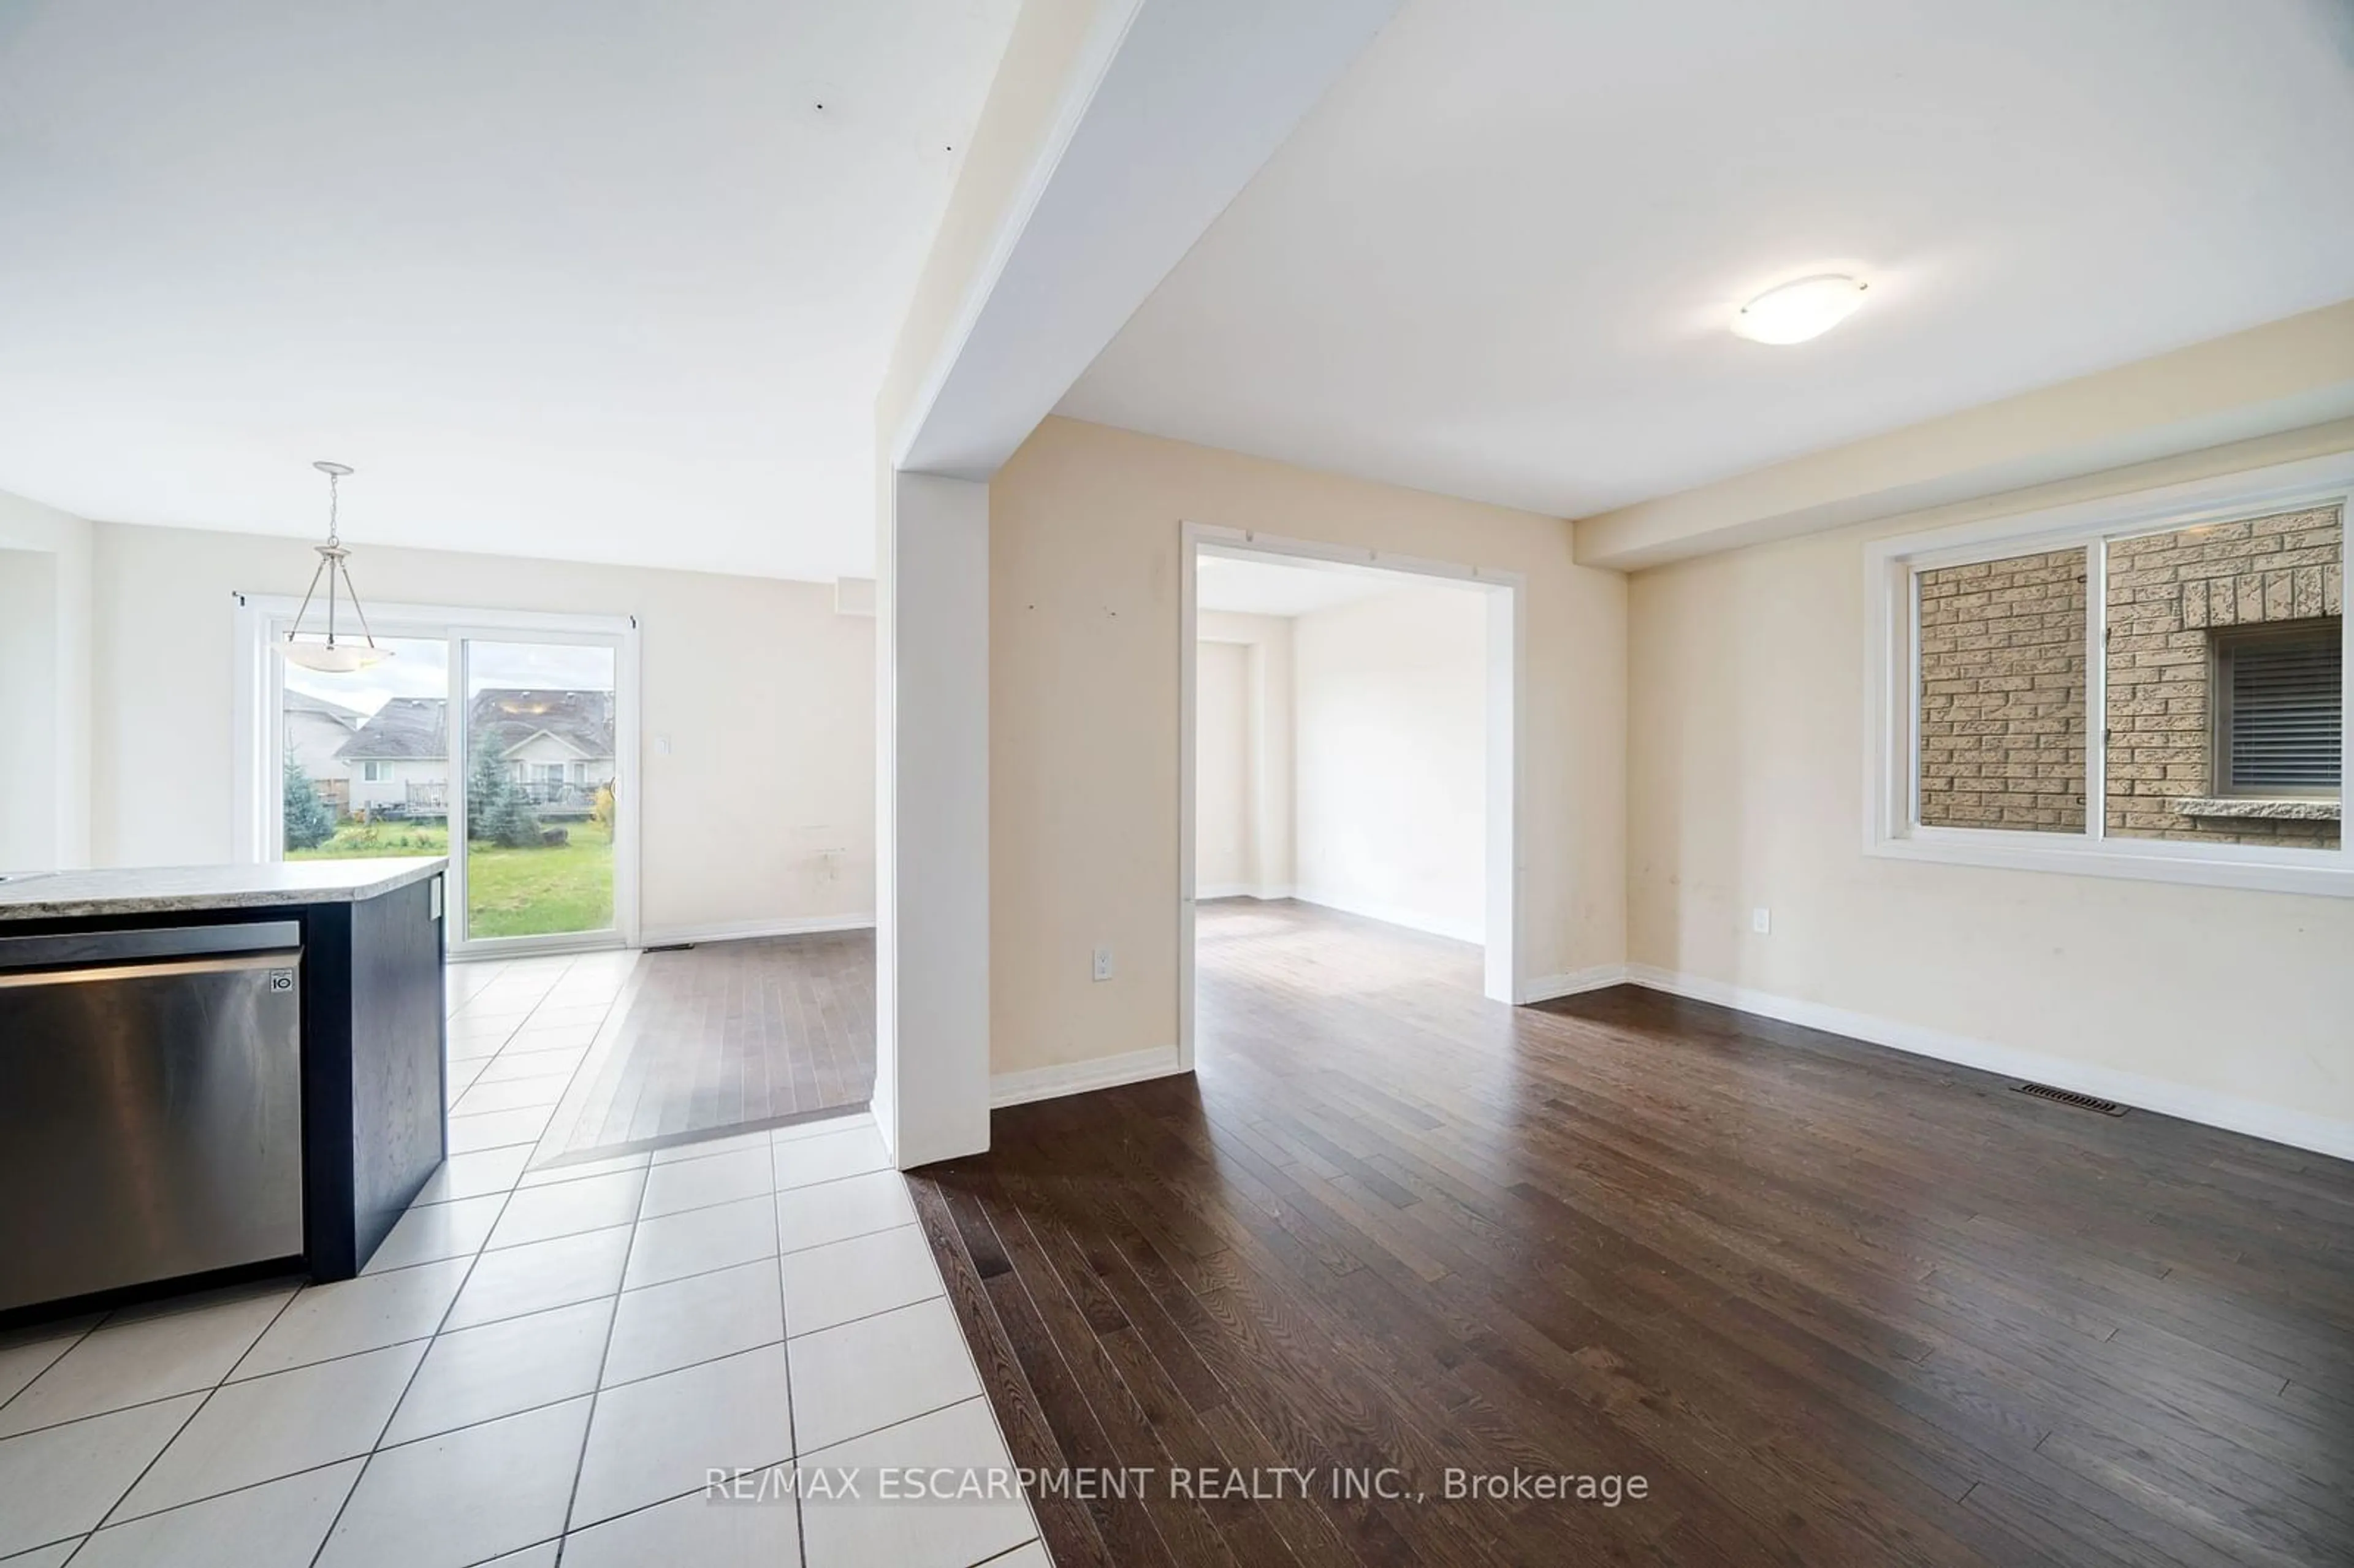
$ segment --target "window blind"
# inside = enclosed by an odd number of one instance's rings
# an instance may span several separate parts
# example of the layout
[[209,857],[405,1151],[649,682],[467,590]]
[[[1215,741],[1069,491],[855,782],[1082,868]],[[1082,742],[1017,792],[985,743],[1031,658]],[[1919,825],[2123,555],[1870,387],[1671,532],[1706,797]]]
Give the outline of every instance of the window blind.
[[2342,632],[2334,621],[2308,635],[2252,638],[2238,642],[2230,652],[2230,784],[2240,791],[2330,792],[2339,789],[2342,770]]

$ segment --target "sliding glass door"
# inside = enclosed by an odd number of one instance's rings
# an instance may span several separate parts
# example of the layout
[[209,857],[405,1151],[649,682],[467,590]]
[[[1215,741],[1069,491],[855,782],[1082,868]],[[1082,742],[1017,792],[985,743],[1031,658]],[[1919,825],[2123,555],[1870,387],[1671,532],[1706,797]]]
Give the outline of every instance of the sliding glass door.
[[372,617],[386,660],[356,672],[323,673],[289,663],[274,653],[296,607],[273,600],[249,600],[243,616],[240,724],[251,736],[239,836],[250,858],[291,860],[430,854],[449,857],[449,945],[457,955],[622,945],[634,939],[634,627],[628,620],[514,614],[475,621],[481,614],[386,605]]
[[464,641],[463,931],[469,942],[521,938],[573,938],[615,931],[614,843],[620,786],[617,764],[617,658],[614,647],[595,643],[469,640]]

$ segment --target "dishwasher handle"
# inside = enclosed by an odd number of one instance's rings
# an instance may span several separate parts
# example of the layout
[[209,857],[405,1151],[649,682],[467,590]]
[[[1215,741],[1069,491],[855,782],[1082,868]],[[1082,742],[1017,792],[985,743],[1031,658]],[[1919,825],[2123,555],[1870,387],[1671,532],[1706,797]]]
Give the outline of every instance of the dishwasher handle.
[[286,953],[302,948],[302,926],[294,920],[265,920],[198,926],[0,938],[0,977],[16,971],[86,968],[99,965],[137,963],[249,953]]
[[264,952],[207,955],[141,962],[58,969],[0,970],[0,992],[24,988],[101,983],[159,976],[178,976],[255,970],[268,970],[267,991],[274,995],[295,994],[300,948]]

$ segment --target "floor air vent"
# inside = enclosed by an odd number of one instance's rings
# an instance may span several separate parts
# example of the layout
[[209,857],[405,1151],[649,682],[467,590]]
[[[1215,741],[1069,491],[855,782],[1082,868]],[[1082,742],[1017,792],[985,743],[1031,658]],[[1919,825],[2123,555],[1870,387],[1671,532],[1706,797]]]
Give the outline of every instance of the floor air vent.
[[2126,1114],[2127,1107],[2109,1101],[2036,1083],[2015,1084],[2014,1088],[2018,1092],[2073,1107],[2096,1111],[2114,1117],[2120,1117]]

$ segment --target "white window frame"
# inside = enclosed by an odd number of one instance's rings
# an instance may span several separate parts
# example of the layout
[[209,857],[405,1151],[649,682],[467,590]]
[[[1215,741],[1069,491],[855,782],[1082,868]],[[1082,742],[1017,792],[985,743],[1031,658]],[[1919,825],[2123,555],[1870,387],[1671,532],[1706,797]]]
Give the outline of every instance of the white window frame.
[[[2334,504],[2354,524],[2354,451],[1872,542],[1865,550],[1867,626],[1864,847],[1869,855],[1886,858],[2338,896],[2354,896],[2354,838],[2343,815],[2336,850],[2108,837],[2105,828],[2105,550],[2110,540],[2172,531],[2211,522]],[[2086,550],[2086,827],[2079,833],[1923,825],[1918,820],[1917,572],[2069,548]],[[2346,733],[2354,736],[2354,681],[2345,690]],[[2341,628],[2354,669],[2354,616],[2344,616]],[[2341,776],[2341,814],[2349,793]]]
[[362,758],[361,763],[362,767],[361,782],[369,783],[389,782],[393,780],[393,762],[387,758]]
[[[449,713],[460,716],[467,711],[467,651],[472,642],[570,642],[614,649],[616,700],[614,925],[604,932],[452,939],[448,948],[452,959],[636,947],[640,943],[640,660],[638,622],[631,615],[580,615],[370,602],[369,626],[387,638],[440,641],[448,644]],[[260,863],[282,855],[282,790],[278,788],[279,766],[270,750],[283,708],[283,662],[271,649],[302,608],[293,596],[232,594],[236,627],[232,849],[238,863]],[[452,718],[450,793],[449,908],[461,912],[465,906],[464,744],[461,716]]]

